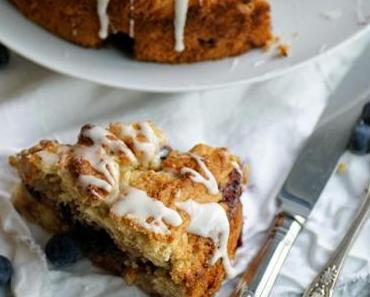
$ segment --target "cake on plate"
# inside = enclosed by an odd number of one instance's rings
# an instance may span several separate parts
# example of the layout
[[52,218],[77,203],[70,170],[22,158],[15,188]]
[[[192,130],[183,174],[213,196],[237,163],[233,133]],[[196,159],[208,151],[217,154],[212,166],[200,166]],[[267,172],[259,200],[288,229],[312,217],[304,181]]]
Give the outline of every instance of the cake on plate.
[[62,144],[52,140],[44,140],[32,147],[10,157],[9,162],[18,172],[21,182],[14,195],[14,205],[22,215],[53,233],[71,232],[80,241],[84,251],[94,264],[124,278],[130,284],[138,285],[150,294],[158,296],[171,296],[197,297],[214,296],[225,277],[232,277],[234,273],[232,262],[241,237],[242,223],[242,205],[239,199],[246,179],[239,159],[225,148],[217,148],[200,143],[186,153],[170,148],[163,132],[151,122],[138,122],[133,124],[113,123],[106,128],[90,125],[82,127],[76,143],[72,145]]
[[212,60],[241,54],[252,48],[263,47],[267,45],[272,36],[271,31],[270,6],[267,0],[50,0],[10,0],[25,16],[59,36],[76,44],[86,47],[99,48],[112,39],[121,40],[124,48],[133,52],[134,58],[138,60],[171,63],[185,63],[208,60]]

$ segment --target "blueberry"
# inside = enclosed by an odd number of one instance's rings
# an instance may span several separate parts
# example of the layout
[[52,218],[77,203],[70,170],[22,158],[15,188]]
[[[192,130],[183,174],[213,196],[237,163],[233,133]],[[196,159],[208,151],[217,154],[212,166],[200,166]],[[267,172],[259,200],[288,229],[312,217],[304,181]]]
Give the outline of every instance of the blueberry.
[[358,124],[357,124],[352,133],[351,139],[350,146],[351,151],[357,154],[363,155],[369,153],[370,151],[370,126],[362,122]]
[[361,117],[366,124],[370,125],[370,102],[368,102],[364,107],[362,112],[362,116]]
[[12,276],[13,271],[11,261],[10,263],[9,259],[1,255],[0,256],[0,285],[6,285],[10,280]]
[[46,255],[48,259],[56,268],[60,268],[68,266],[78,261],[81,257],[81,252],[79,247],[75,240],[71,236],[67,234],[63,234],[61,235],[55,235],[50,239],[46,245],[45,250]]
[[4,45],[0,44],[0,68],[2,68],[6,66],[9,62],[10,58],[10,54],[8,50]]

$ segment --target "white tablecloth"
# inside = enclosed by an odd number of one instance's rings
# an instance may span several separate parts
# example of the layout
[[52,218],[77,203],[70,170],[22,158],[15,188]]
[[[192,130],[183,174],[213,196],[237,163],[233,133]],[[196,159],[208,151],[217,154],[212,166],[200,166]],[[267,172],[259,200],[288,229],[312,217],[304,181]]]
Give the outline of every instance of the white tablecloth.
[[[238,254],[236,267],[241,272],[258,249],[277,208],[275,194],[294,161],[305,139],[309,136],[323,109],[329,96],[355,59],[370,40],[366,37],[331,56],[325,56],[320,60],[279,78],[257,84],[222,90],[182,94],[151,94],[113,89],[66,77],[46,70],[14,55],[8,68],[0,71],[0,175],[0,254],[6,254],[13,262],[16,270],[11,287],[15,296],[28,297],[66,296],[75,297],[85,297],[144,296],[138,289],[125,286],[120,278],[107,275],[92,266],[85,260],[64,271],[49,270],[42,249],[49,235],[20,217],[9,202],[11,190],[18,181],[14,172],[7,164],[8,155],[47,137],[57,138],[62,141],[73,142],[80,126],[87,122],[102,124],[115,120],[130,121],[146,119],[153,120],[168,133],[171,144],[178,149],[187,150],[196,143],[203,142],[218,146],[227,146],[251,167],[250,183],[242,198],[245,208],[244,243]],[[311,280],[328,258],[342,236],[354,213],[366,184],[370,182],[369,157],[357,157],[347,153],[343,158],[349,169],[341,174],[334,174],[316,207],[305,229],[299,237],[282,271],[273,292],[272,297],[297,296]],[[370,226],[368,223],[352,250],[335,296],[358,297],[370,296]],[[228,296],[232,282],[228,282],[221,291],[219,296]]]

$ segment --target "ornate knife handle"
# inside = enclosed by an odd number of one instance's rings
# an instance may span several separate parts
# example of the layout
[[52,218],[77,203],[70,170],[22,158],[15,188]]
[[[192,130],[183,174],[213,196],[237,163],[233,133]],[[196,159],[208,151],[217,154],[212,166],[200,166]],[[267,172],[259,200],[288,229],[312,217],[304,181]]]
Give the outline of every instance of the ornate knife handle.
[[356,217],[349,228],[337,249],[330,260],[311,284],[304,292],[303,297],[328,297],[332,296],[333,292],[341,271],[343,267],[344,262],[349,251],[352,245],[369,216],[370,212],[370,193],[369,188],[362,204],[359,209],[358,213]]
[[276,218],[266,241],[261,250],[253,260],[236,288],[230,297],[265,297],[269,296],[271,289],[286,258],[304,223],[305,219],[299,216],[293,217],[285,213],[280,213]]

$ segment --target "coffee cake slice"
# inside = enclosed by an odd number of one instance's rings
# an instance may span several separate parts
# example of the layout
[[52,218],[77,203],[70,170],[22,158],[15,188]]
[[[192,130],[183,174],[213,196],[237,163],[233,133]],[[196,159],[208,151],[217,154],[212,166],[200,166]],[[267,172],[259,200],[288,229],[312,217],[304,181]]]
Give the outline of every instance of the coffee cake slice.
[[14,197],[14,204],[23,215],[54,233],[70,231],[86,246],[86,253],[94,263],[116,274],[124,276],[129,283],[137,284],[150,293],[162,296],[214,296],[226,275],[233,276],[232,260],[236,250],[242,227],[242,207],[239,199],[245,177],[240,167],[239,159],[224,148],[215,148],[203,144],[197,145],[188,152],[180,152],[169,148],[163,132],[149,122],[131,124],[113,123],[106,129],[88,124],[82,128],[76,145],[64,145],[54,141],[44,141],[10,158],[10,163],[17,169],[22,182]]

